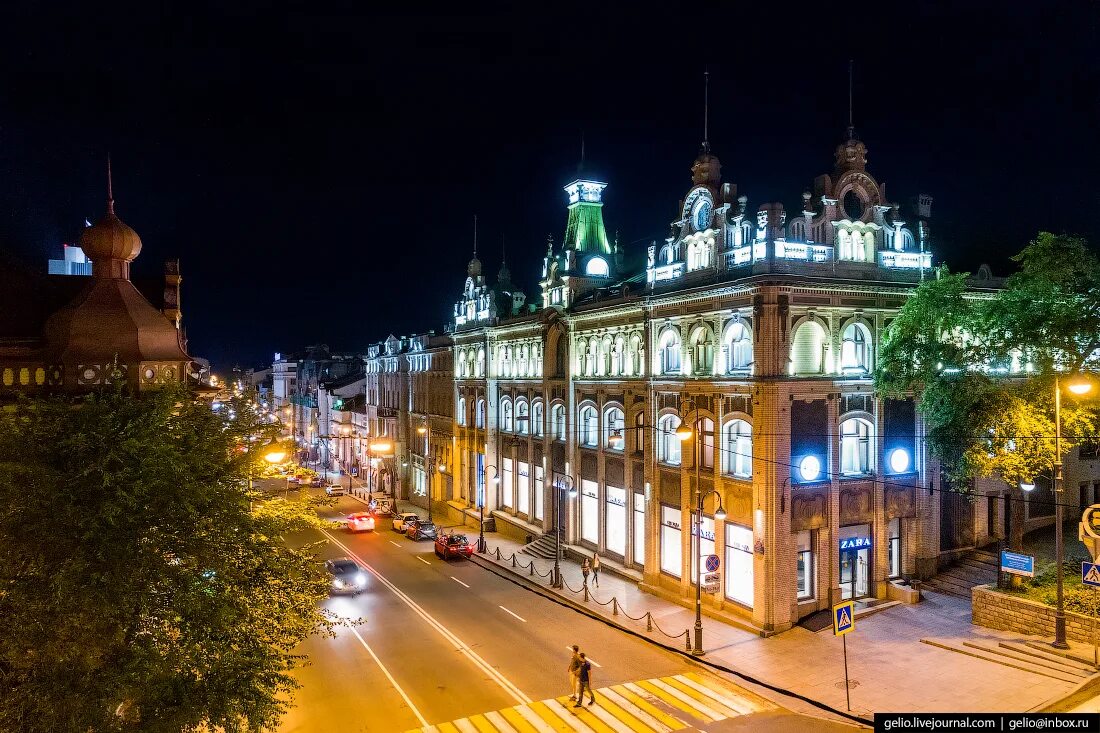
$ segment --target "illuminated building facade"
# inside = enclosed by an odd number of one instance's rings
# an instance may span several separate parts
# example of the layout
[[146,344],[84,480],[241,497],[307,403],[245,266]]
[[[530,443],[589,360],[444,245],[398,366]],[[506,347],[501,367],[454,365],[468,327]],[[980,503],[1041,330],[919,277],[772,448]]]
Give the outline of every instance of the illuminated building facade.
[[[866,168],[866,146],[851,134],[836,150],[835,171],[817,178],[790,218],[781,203],[750,204],[732,183],[722,182],[720,162],[706,144],[691,168],[693,179],[665,241],[650,246],[644,272],[624,273],[619,249],[606,235],[602,206],[603,182],[583,175],[565,187],[569,215],[564,240],[547,252],[540,281],[541,310],[506,315],[483,308],[471,319],[472,293],[492,303],[485,280],[468,280],[456,313],[454,338],[456,475],[469,517],[482,497],[499,531],[536,535],[553,531],[555,498],[560,497],[562,535],[569,544],[600,554],[651,591],[689,604],[694,598],[692,558],[697,485],[707,495],[702,518],[701,555],[718,554],[722,568],[707,584],[704,603],[713,611],[769,634],[844,598],[887,598],[894,580],[934,572],[939,554],[938,501],[921,488],[937,482],[921,439],[922,425],[912,400],[885,400],[874,393],[871,377],[879,340],[892,315],[933,265],[929,244],[931,198],[920,195],[911,213],[885,200],[880,186]],[[554,487],[570,484],[578,490],[575,500]],[[675,432],[683,424],[692,437],[682,442]],[[719,497],[727,516],[716,519]]]

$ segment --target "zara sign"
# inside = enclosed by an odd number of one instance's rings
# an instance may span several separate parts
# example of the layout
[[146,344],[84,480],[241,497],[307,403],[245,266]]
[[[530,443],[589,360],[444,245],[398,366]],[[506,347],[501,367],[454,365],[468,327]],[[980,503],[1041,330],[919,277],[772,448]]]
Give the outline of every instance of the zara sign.
[[854,538],[840,539],[839,549],[842,551],[845,550],[853,550],[865,548],[870,548],[872,545],[871,539],[864,537],[858,537]]

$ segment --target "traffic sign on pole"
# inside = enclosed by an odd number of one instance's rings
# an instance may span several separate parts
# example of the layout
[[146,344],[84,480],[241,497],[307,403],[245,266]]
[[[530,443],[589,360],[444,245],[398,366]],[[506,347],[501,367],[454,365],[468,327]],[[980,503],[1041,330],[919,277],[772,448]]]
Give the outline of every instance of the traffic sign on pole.
[[1095,563],[1083,562],[1081,574],[1083,584],[1094,587],[1100,587],[1100,565]]
[[846,634],[854,630],[854,604],[851,600],[833,607],[833,619],[834,635],[841,636]]
[[714,573],[720,568],[720,560],[719,556],[715,554],[710,554],[705,561],[705,565],[707,572]]

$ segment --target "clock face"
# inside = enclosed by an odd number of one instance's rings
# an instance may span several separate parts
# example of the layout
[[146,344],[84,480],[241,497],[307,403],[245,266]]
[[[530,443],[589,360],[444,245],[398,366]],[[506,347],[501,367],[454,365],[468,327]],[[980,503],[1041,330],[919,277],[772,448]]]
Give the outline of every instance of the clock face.
[[711,204],[705,200],[701,200],[695,206],[693,212],[693,223],[695,230],[700,231],[707,229],[710,225],[712,209]]

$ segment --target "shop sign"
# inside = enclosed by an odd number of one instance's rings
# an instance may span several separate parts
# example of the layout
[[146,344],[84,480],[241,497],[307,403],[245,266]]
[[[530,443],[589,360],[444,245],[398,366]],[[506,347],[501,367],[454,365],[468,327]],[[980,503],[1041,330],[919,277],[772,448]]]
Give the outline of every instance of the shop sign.
[[624,500],[616,496],[609,494],[607,499],[607,503],[613,505],[623,507],[625,508],[626,504]]
[[719,590],[719,579],[720,577],[718,573],[708,573],[704,575],[702,590],[707,593],[717,593]]
[[1034,558],[1035,557],[1005,550],[1001,551],[1001,572],[1029,577],[1034,577]]
[[872,545],[871,539],[866,537],[858,537],[854,538],[840,539],[839,547],[840,551],[847,550],[870,548]]

